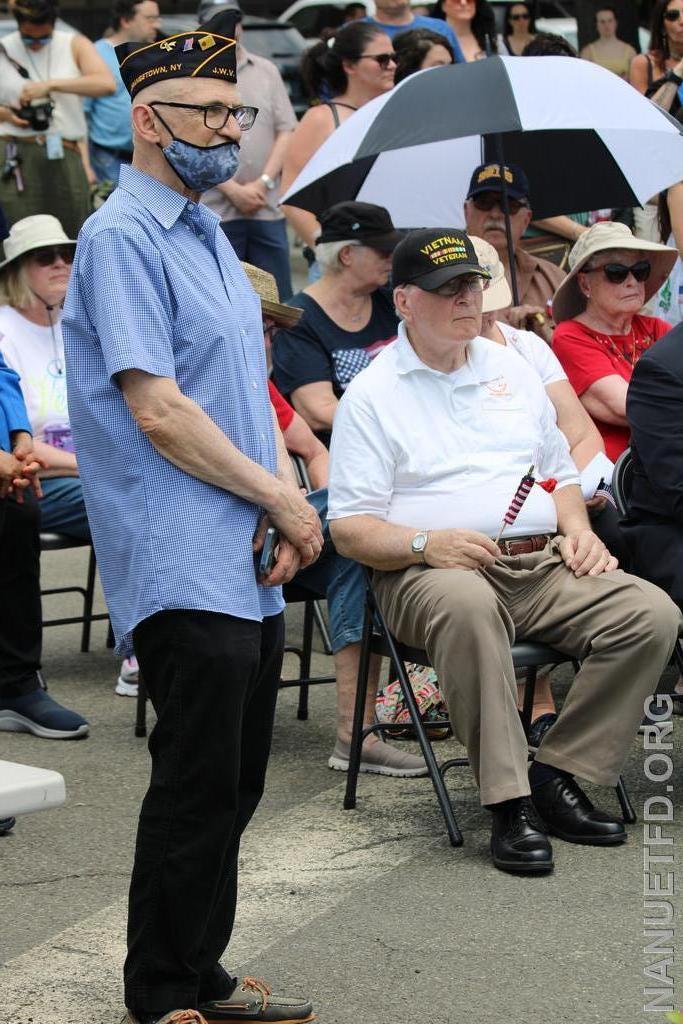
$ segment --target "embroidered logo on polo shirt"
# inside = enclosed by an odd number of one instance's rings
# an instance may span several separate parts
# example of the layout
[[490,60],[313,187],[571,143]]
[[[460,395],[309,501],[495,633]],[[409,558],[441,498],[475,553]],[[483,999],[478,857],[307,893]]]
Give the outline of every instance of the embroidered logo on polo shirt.
[[496,397],[506,397],[511,396],[512,393],[509,389],[507,381],[502,375],[489,381],[482,382],[489,394]]

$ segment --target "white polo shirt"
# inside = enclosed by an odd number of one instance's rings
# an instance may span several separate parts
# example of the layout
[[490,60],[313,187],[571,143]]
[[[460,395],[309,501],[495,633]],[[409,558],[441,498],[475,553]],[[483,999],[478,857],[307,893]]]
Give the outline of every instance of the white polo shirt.
[[[397,341],[377,356],[373,363],[354,378],[341,400],[335,416],[330,454],[328,518],[332,520],[363,514],[418,529],[469,528],[495,537],[522,476],[533,462],[538,480],[554,477],[560,487],[580,482],[564,436],[556,426],[554,412],[538,375],[513,351],[479,337],[468,344],[466,364],[450,375],[424,365],[411,346],[401,322]],[[554,499],[540,487],[534,485],[514,525],[505,528],[505,538],[556,532],[557,525]]]

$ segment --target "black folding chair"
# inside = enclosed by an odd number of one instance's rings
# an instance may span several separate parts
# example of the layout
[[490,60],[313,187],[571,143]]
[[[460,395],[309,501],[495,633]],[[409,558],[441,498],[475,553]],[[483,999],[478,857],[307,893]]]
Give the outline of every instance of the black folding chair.
[[83,601],[83,614],[78,616],[43,619],[43,627],[59,626],[82,623],[81,638],[81,652],[89,652],[91,626],[94,621],[109,619],[108,613],[93,614],[94,593],[96,576],[96,561],[94,549],[91,542],[62,534],[51,532],[40,532],[41,551],[57,551],[89,546],[90,552],[85,587],[75,585],[41,590],[41,596],[45,597],[59,594],[72,593],[81,594]]
[[[444,781],[444,773],[451,768],[470,765],[467,757],[450,759],[439,766],[419,712],[405,664],[410,661],[427,667],[431,663],[425,651],[399,642],[391,633],[377,602],[368,576],[365,616],[355,705],[352,737],[344,805],[345,810],[355,808],[362,744],[366,736],[372,733],[384,733],[396,727],[390,723],[376,723],[364,727],[363,721],[371,654],[377,654],[390,658],[401,688],[420,747],[443,815],[451,846],[462,846],[463,840]],[[544,644],[533,642],[520,642],[513,645],[511,650],[514,667],[527,669],[522,716],[522,723],[527,737],[531,722],[538,667],[545,664],[578,663],[570,657]],[[621,777],[616,791],[625,822],[632,824],[638,820]],[[447,729],[451,727],[450,722],[435,723],[430,721],[429,730],[437,727]]]

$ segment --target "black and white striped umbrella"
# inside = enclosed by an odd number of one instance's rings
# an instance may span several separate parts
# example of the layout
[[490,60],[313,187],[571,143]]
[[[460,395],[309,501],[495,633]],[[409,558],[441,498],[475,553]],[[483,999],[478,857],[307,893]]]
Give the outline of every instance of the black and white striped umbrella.
[[385,206],[397,227],[463,225],[463,203],[474,166],[497,159],[496,140],[501,139],[505,161],[521,165],[528,175],[534,215],[538,218],[602,208],[639,206],[667,186],[683,180],[683,128],[615,74],[587,61],[565,57],[524,58],[495,56],[478,62],[434,68],[407,78],[390,92],[369,102],[344,122],[312,157],[281,201],[319,214],[335,202],[352,198]]

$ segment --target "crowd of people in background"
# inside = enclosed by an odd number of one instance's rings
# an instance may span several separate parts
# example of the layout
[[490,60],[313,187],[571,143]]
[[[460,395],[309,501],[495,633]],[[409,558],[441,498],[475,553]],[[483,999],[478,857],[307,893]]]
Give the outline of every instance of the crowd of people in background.
[[[418,11],[405,0],[377,0],[372,17],[361,2],[346,6],[343,24],[306,49],[300,73],[312,103],[299,121],[275,64],[249,51],[241,33],[237,0],[200,7],[200,24],[227,8],[237,17],[237,74],[242,103],[260,111],[252,129],[243,133],[236,174],[206,191],[203,198],[262,296],[273,402],[291,451],[307,455],[314,483],[313,506],[327,524],[327,452],[340,399],[356,376],[396,339],[400,321],[389,286],[393,251],[401,236],[383,207],[353,202],[334,205],[320,217],[279,200],[329,136],[358,110],[419,71],[501,56],[578,56],[567,40],[537,30],[532,0],[507,3],[501,32],[488,0],[441,0]],[[61,316],[79,230],[91,210],[104,202],[133,156],[130,95],[122,80],[115,48],[127,44],[150,45],[161,36],[161,17],[157,0],[116,0],[107,32],[96,42],[58,27],[55,0],[16,0],[12,8],[17,30],[1,39],[0,137],[5,163],[0,185],[5,257],[0,266],[0,348],[3,374],[19,374],[40,468],[40,516],[21,526],[36,537],[39,528],[88,541],[90,532],[68,416]],[[484,293],[482,336],[517,353],[535,367],[580,474],[600,452],[614,462],[630,444],[629,385],[642,356],[683,317],[683,181],[652,197],[644,209],[588,211],[535,220],[531,190],[523,167],[490,164],[473,169],[464,212],[465,229],[494,282]],[[596,4],[595,37],[579,55],[619,76],[677,118],[683,108],[683,0],[655,0],[649,51],[639,54],[620,38],[616,11],[607,4]],[[358,564],[335,554],[330,565],[321,565],[329,600],[339,699],[339,729],[331,766],[347,765],[353,690],[358,664],[363,585]],[[82,736],[88,723],[47,696],[37,675],[40,624],[36,622],[28,659],[6,658],[0,641],[0,728],[24,728],[38,736]],[[621,559],[630,555],[612,507],[600,498],[588,501],[592,526]],[[424,774],[422,760],[368,744],[366,768],[388,774]],[[536,696],[537,743],[557,720],[548,677],[543,675]],[[129,697],[138,694],[138,665],[132,653],[122,663],[115,692]],[[302,245],[308,264],[308,284],[294,294],[290,259],[293,245]],[[533,241],[550,236],[560,246],[552,260],[537,254]],[[503,210],[501,175],[506,174],[511,250]],[[512,304],[510,251],[514,256],[517,298]]]

